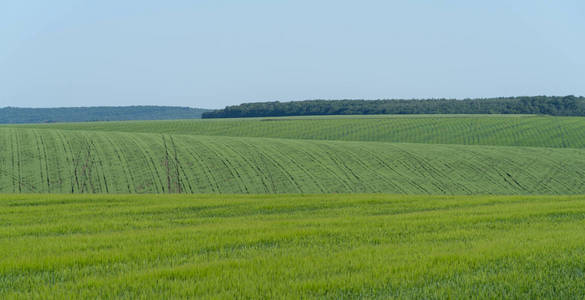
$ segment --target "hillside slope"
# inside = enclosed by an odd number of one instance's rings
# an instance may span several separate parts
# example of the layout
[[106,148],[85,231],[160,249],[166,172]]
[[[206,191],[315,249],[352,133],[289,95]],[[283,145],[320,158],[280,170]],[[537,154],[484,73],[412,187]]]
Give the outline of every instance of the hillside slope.
[[567,194],[582,193],[585,189],[585,149],[569,149],[443,145],[405,144],[252,138],[243,138],[85,131],[11,128],[1,127],[0,135],[0,193],[40,192],[65,193],[304,193],[374,192],[425,194]]
[[33,127],[72,130],[118,131],[152,133],[232,136],[239,137],[266,137],[300,139],[390,142],[413,143],[518,146],[569,148],[585,148],[585,118],[575,117],[509,116],[484,115],[476,116],[462,116],[444,115],[442,116],[350,116],[247,119],[191,120],[141,122],[98,122],[90,123],[33,125]]

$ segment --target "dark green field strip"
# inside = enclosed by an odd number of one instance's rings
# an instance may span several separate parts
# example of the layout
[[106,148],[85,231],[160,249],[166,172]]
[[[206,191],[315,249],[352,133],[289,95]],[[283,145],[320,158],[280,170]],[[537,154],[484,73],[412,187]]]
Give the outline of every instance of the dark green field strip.
[[299,299],[310,298],[415,298],[419,299],[470,298],[580,299],[585,297],[585,196],[424,196],[372,195],[15,195],[2,194],[0,201],[0,298],[68,298],[248,298],[252,299],[281,298]]
[[430,116],[426,117],[384,116],[359,118],[355,117],[319,118],[282,118],[248,119],[162,121],[59,124],[33,125],[25,125],[31,127],[77,130],[114,131],[153,133],[246,137],[263,137],[304,139],[393,142],[445,144],[518,146],[568,148],[585,148],[585,117],[503,116]]
[[0,128],[0,141],[7,145],[0,150],[0,192],[9,193],[366,193],[463,194],[577,194],[585,192],[585,150],[545,148],[415,144],[367,142],[325,141],[260,138],[148,134],[133,133]]

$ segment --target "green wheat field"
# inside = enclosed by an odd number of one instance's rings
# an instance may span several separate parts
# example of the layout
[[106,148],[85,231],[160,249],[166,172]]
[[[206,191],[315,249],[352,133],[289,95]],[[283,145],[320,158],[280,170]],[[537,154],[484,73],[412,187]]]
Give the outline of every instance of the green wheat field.
[[585,196],[451,196],[373,195],[341,194],[337,195],[167,195],[160,196],[96,195],[23,195],[3,196],[0,202],[0,298],[142,298],[146,299],[199,298],[372,298],[553,298],[562,299],[585,297]]
[[107,298],[151,299],[196,298],[214,299],[395,298],[468,298],[585,299],[585,118],[520,115],[437,115],[429,116],[353,116],[73,123],[0,126],[0,299]]
[[209,120],[118,122],[0,126],[0,133],[0,192],[7,193],[315,193],[478,194],[582,194],[585,190],[585,117],[495,116],[446,116],[396,116],[281,118]]

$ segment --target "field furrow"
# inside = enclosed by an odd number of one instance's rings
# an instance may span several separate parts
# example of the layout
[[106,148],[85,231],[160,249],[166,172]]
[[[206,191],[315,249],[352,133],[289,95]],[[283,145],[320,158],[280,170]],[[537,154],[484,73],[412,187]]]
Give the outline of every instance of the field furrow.
[[577,194],[585,192],[585,149],[566,149],[519,147],[413,144],[377,142],[327,141],[262,138],[181,135],[11,128],[0,128],[0,140],[8,144],[0,153],[0,192],[131,193],[351,193],[364,192],[416,194]]
[[377,116],[333,116],[297,117],[201,120],[146,121],[124,122],[96,122],[88,123],[19,125],[17,127],[72,130],[112,131],[219,136],[248,137],[263,137],[297,139],[363,141],[442,144],[487,145],[568,148],[585,148],[585,117],[561,117],[518,115],[381,115]]

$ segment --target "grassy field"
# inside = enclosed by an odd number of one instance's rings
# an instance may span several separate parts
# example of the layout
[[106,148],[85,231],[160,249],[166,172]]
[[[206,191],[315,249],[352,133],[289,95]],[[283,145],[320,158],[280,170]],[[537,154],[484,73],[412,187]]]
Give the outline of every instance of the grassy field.
[[414,144],[400,143],[304,140],[263,138],[183,135],[150,133],[90,131],[0,127],[0,192],[11,193],[342,193],[460,194],[581,194],[585,189],[585,149]]
[[115,131],[153,133],[246,137],[265,137],[280,138],[385,142],[478,145],[577,148],[585,148],[585,117],[561,117],[517,115],[387,115],[385,116],[343,116],[231,119],[140,122],[103,122],[27,125],[27,127],[73,130]]
[[162,121],[70,123],[0,126],[0,192],[9,193],[303,193],[390,193],[415,194],[582,194],[585,186],[585,118],[504,115],[462,116],[444,115],[418,116],[351,116]]
[[[0,127],[0,194],[0,221],[0,299],[7,298],[292,298],[550,298],[585,298],[585,195],[585,170],[585,118],[522,116],[353,116],[349,117],[322,117],[20,125]],[[172,193],[176,195],[155,195],[151,193]],[[192,196],[174,193],[200,193]]]
[[585,297],[585,196],[419,196],[367,195],[158,195],[0,195],[0,298],[173,298],[186,297],[217,298],[352,298],[356,297],[379,298],[529,298],[580,299]]

